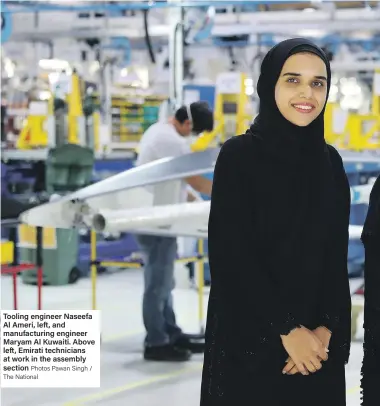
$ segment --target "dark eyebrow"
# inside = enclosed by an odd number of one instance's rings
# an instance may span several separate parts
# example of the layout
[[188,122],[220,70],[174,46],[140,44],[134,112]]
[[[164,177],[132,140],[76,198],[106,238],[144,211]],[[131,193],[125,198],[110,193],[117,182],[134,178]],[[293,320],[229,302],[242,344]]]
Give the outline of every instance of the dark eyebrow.
[[[303,76],[299,73],[289,72],[286,73],[282,75],[285,76],[294,76],[298,77]],[[323,76],[315,76],[316,79],[327,81],[327,78]]]
[[294,76],[299,77],[302,75],[298,73],[289,72],[282,75],[285,76]]

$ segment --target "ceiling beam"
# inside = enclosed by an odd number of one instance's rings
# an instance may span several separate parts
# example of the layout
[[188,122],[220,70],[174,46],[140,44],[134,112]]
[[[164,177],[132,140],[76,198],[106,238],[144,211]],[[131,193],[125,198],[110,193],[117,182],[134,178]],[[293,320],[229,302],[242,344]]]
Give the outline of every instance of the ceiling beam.
[[[366,21],[358,20],[349,22],[337,21],[330,22],[328,26],[323,22],[306,24],[301,22],[297,23],[276,23],[270,24],[266,23],[246,24],[232,24],[216,25],[212,31],[212,35],[218,37],[247,34],[277,34],[313,36],[309,33],[314,32],[318,35],[318,31],[322,37],[329,33],[337,33],[357,31],[375,32],[379,32],[379,21]],[[93,28],[80,29],[72,27],[70,31],[66,30],[40,29],[36,29],[31,32],[14,32],[9,42],[19,42],[44,41],[48,38],[51,40],[66,38],[80,39],[93,38],[98,38],[103,39],[112,37],[123,36],[131,39],[144,37],[143,31],[139,27],[131,28],[124,27],[122,28],[111,27],[106,29],[101,27]],[[151,37],[167,37],[171,28],[167,25],[153,25],[149,27],[149,32]]]
[[369,71],[373,71],[379,69],[380,69],[380,61],[332,61],[331,63],[331,67],[332,71],[337,72],[337,71],[346,72]]
[[313,10],[313,9],[297,11],[293,10],[283,11],[270,11],[243,13],[233,13],[217,14],[215,17],[215,24],[232,23],[251,23],[249,24],[261,23],[280,22],[278,23],[291,22],[302,22],[306,24],[318,22],[342,21],[354,21],[360,19],[380,22],[380,8],[378,9],[350,9],[330,11],[322,10]]
[[[143,2],[139,1],[126,1],[114,4],[101,3],[82,1],[75,5],[71,4],[66,4],[63,2],[54,4],[53,2],[35,1],[28,2],[23,0],[19,1],[3,0],[11,8],[6,12],[14,13],[59,11],[68,12],[92,12],[111,11],[140,10],[160,8],[181,7],[208,7],[212,5],[213,7],[244,6],[266,4],[268,1],[238,0],[191,0],[181,0],[177,2],[169,2],[165,0],[160,0]],[[290,1],[289,3],[297,4],[297,1]]]

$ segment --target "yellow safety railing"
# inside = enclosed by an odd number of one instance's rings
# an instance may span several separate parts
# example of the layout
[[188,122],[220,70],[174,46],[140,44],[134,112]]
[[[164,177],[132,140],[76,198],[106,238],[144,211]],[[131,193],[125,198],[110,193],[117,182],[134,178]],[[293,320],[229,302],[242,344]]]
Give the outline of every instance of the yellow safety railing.
[[[98,267],[103,266],[111,266],[123,268],[141,268],[142,264],[138,262],[126,261],[99,261],[97,257],[97,237],[96,233],[93,229],[91,232],[91,278],[92,292],[91,296],[92,306],[92,310],[97,310],[97,275]],[[204,252],[204,241],[200,238],[198,241],[198,251],[197,256],[179,258],[176,262],[185,262],[187,263],[192,262],[198,264],[198,313],[200,333],[204,334],[204,299],[203,295],[204,291],[204,261],[207,259]]]

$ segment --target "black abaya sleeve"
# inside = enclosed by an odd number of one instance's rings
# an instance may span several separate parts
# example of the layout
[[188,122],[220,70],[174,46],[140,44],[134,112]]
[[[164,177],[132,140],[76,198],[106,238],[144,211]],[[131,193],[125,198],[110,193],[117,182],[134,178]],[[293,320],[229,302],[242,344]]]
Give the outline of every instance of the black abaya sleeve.
[[[285,335],[303,322],[287,308],[286,301],[281,297],[283,292],[278,292],[270,281],[269,276],[260,264],[259,255],[262,251],[260,244],[260,236],[255,234],[254,226],[252,218],[254,194],[255,190],[249,172],[253,170],[250,162],[253,158],[251,145],[247,143],[244,135],[231,138],[222,147],[215,166],[208,231],[209,261],[213,287],[218,293],[224,317],[230,320],[234,324],[246,326],[244,334],[256,325],[255,321],[265,325],[277,336]],[[235,329],[235,333],[239,335],[239,329]]]
[[374,406],[379,404],[380,394],[380,373],[379,369],[380,361],[380,175],[376,181],[371,192],[369,207],[362,235],[362,239],[365,249],[365,292],[364,315],[364,341],[363,346],[364,354],[361,372],[362,376],[361,384],[362,394],[362,406]]
[[351,318],[351,303],[347,263],[348,259],[349,226],[351,199],[350,194],[350,188],[341,157],[334,147],[329,146],[331,160],[333,168],[334,174],[338,208],[338,217],[333,219],[334,223],[327,248],[326,263],[326,267],[322,284],[320,314],[321,325],[327,327],[334,335],[338,330],[350,328],[350,324],[347,320]]

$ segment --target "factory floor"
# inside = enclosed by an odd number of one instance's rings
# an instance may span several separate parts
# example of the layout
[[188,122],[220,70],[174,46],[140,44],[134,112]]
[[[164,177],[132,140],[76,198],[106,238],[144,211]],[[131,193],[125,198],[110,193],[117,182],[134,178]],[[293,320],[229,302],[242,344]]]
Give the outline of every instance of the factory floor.
[[[157,363],[147,362],[142,359],[142,343],[144,332],[141,316],[142,278],[141,270],[128,270],[99,276],[97,294],[98,307],[102,312],[102,331],[103,341],[101,349],[101,387],[94,389],[2,389],[0,405],[5,406],[69,406],[90,405],[119,406],[124,405],[161,406],[165,404],[187,406],[199,406],[199,392],[202,356],[194,356],[190,362],[183,364]],[[75,285],[60,287],[43,287],[43,308],[60,310],[73,309],[91,309],[91,279],[82,279]],[[188,332],[199,332],[198,309],[198,297],[195,290],[187,288],[177,288],[174,294],[175,307],[180,325]],[[362,357],[361,343],[353,343],[351,360],[347,368],[347,406],[360,406],[359,382]],[[19,280],[19,309],[35,309],[37,301],[37,290],[35,286],[24,285]],[[1,309],[12,309],[12,279],[7,276],[1,276]],[[204,293],[204,310],[207,306],[207,293]]]

